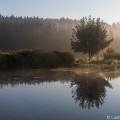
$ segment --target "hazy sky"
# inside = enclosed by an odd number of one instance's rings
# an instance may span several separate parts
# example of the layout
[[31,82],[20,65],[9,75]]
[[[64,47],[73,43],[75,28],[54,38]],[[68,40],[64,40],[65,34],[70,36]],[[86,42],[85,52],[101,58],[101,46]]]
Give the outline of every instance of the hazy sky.
[[120,0],[0,0],[0,13],[3,15],[9,15],[13,14],[16,16],[37,16],[46,18],[55,18],[66,17],[74,19],[79,19],[84,16],[88,16],[90,15],[93,17],[99,17],[106,22],[110,23],[120,21]]

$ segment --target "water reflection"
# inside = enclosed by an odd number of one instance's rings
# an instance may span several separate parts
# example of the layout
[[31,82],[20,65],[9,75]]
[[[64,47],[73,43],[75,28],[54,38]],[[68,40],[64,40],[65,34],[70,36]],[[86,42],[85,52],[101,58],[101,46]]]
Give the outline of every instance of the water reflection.
[[[106,94],[106,87],[112,88],[111,84],[103,77],[98,74],[94,73],[90,73],[88,74],[84,74],[76,76],[76,78],[72,81],[71,86],[73,86],[73,90],[72,91],[73,97],[75,100],[75,102],[79,102],[79,106],[83,108],[84,109],[86,108],[91,109],[89,108],[94,107],[98,108],[103,105]],[[75,84],[75,88],[74,86]]]
[[73,77],[75,75],[71,74],[74,72],[68,71],[58,71],[42,70],[37,70],[39,71],[35,70],[31,70],[26,71],[12,71],[4,72],[0,72],[0,88],[4,88],[2,87],[10,85],[13,87],[15,87],[17,85],[34,85],[38,84],[36,85],[42,84],[46,82],[49,83],[59,81],[62,83],[67,82],[65,81],[70,81]]
[[103,105],[104,101],[105,103],[106,91],[106,87],[112,88],[112,86],[109,82],[109,80],[114,78],[114,79],[120,75],[119,73],[117,74],[116,72],[100,74],[95,72],[91,73],[79,73],[79,74],[74,71],[55,71],[44,70],[40,71],[22,71],[0,72],[0,88],[2,88],[5,86],[12,85],[10,86],[14,87],[17,85],[29,85],[44,84],[45,82],[49,83],[59,81],[62,83],[60,84],[64,84],[64,82],[70,82],[71,84],[70,88],[72,89],[72,96],[75,101],[75,102],[79,103],[79,106],[84,109],[98,108]]
[[112,72],[106,72],[104,73],[104,77],[108,80],[114,80],[119,78],[120,76],[120,71],[114,71]]

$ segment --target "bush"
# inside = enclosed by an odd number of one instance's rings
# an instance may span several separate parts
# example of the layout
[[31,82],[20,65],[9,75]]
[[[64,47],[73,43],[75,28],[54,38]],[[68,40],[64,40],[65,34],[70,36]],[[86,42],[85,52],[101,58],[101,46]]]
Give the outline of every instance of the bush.
[[104,54],[104,58],[105,60],[108,59],[113,59],[120,60],[120,53],[112,53],[108,54]]
[[5,54],[1,54],[0,57],[0,68],[19,68],[17,69],[22,68],[48,68],[65,67],[70,67],[74,61],[74,60],[73,56],[69,53],[63,52],[59,52],[55,51],[51,53],[42,53],[35,51],[17,51],[19,52],[14,53],[16,52],[10,54],[10,53]]
[[116,51],[112,48],[108,48],[106,51],[106,53],[104,55],[104,60],[112,59],[111,60],[113,59],[120,60],[120,53],[114,52]]

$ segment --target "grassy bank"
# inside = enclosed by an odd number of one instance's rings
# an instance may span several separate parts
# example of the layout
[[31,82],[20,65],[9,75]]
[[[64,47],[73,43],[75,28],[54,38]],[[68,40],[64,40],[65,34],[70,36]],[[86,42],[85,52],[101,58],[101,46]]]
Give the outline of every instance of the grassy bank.
[[106,58],[98,59],[94,59],[90,61],[87,59],[80,59],[82,58],[78,59],[77,60],[74,64],[74,67],[85,68],[93,69],[106,70],[111,70],[109,71],[114,70],[120,69],[120,60],[119,59],[111,58],[113,57],[108,58],[104,57]]
[[70,53],[64,52],[60,52],[56,51],[52,52],[43,52],[28,50],[20,50],[16,51],[0,51],[0,69],[46,69],[63,68],[67,68],[71,67],[76,68],[83,68],[103,70],[115,70],[120,68],[120,61],[118,56],[120,55],[118,54],[116,55],[112,54],[105,54],[104,59],[92,59],[90,62],[88,59],[84,59],[80,58],[76,60],[74,58]]
[[71,67],[71,66],[74,61],[74,59],[72,55],[68,53],[64,52],[59,52],[55,51],[51,53],[47,52],[48,53],[42,53],[38,51],[27,50],[23,50],[21,51],[16,51],[2,52],[1,50],[0,55],[0,69],[27,69],[31,68],[29,69],[44,68],[50,68],[67,67]]

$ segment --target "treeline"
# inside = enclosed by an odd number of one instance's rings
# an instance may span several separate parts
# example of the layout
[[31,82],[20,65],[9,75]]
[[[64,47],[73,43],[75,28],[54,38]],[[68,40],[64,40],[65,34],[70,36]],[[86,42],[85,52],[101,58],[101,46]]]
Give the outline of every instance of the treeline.
[[[14,15],[8,16],[4,16],[0,14],[0,50],[5,50],[24,49],[31,49],[45,51],[52,51],[56,50],[61,51],[65,51],[70,52],[71,50],[70,43],[70,39],[72,34],[72,30],[77,22],[79,22],[77,20],[73,20],[66,18],[68,19],[63,18],[59,19],[45,19],[37,17],[15,17]],[[108,29],[108,37],[114,36],[114,41],[111,46],[114,48],[116,49],[114,50],[120,51],[120,46],[119,48],[120,40],[120,25],[119,23],[115,24],[115,23],[112,25],[106,24],[106,28]]]
[[75,25],[76,21],[75,19],[74,21],[72,20],[63,18],[59,19],[46,19],[35,17],[16,17],[13,15],[9,17],[0,15],[0,49],[3,50],[23,49],[37,49],[45,51],[50,51],[54,50],[63,51],[69,51],[70,49],[70,41],[69,41],[72,31],[72,27]]
[[27,50],[24,50],[20,51],[16,51],[2,52],[1,50],[0,55],[0,69],[30,69],[28,68],[33,69],[46,68],[50,68],[67,67],[71,67],[72,63],[73,65],[74,60],[73,56],[70,53],[62,52],[55,51],[50,53],[51,52],[47,52],[43,53],[38,51]]

